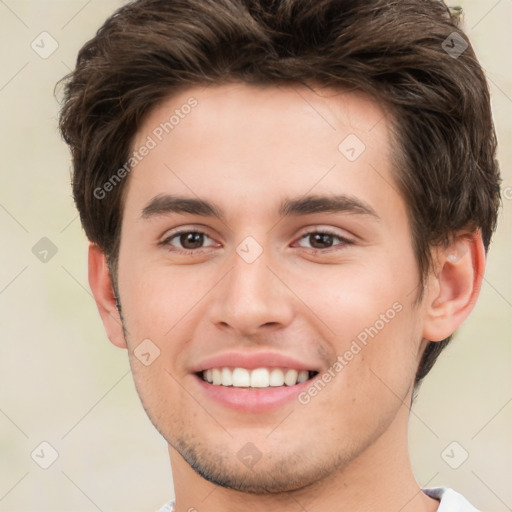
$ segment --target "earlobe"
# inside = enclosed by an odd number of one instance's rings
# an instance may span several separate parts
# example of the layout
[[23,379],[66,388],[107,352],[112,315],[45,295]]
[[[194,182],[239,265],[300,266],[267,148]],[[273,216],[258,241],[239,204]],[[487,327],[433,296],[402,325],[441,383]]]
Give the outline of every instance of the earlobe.
[[113,289],[110,275],[105,255],[98,246],[90,243],[88,257],[88,269],[89,283],[106,332],[109,339],[114,345],[123,348],[127,347],[122,324]]
[[458,234],[448,247],[440,248],[437,252],[436,272],[429,280],[429,285],[425,300],[425,319],[423,333],[423,338],[430,341],[440,341],[448,337],[455,332],[471,312],[478,298],[485,268],[485,252],[480,231],[476,230],[475,232]]

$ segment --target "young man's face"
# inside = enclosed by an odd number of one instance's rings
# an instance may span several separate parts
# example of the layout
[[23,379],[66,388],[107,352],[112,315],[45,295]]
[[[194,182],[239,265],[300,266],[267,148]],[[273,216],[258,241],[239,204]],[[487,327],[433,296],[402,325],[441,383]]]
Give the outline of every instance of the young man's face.
[[[150,148],[128,177],[124,207],[117,283],[135,383],[148,415],[167,441],[202,475],[218,484],[251,492],[274,492],[303,487],[371,452],[406,440],[407,407],[420,355],[425,326],[424,306],[416,304],[419,277],[405,205],[392,178],[390,124],[383,111],[363,96],[331,90],[313,91],[300,87],[260,87],[240,84],[188,89],[159,106],[144,121],[133,144],[134,151],[145,145]],[[300,384],[248,388],[252,370],[264,368],[252,374],[254,386],[280,383],[283,377],[294,383],[294,369],[319,373],[316,377]],[[221,218],[206,209],[174,212],[172,198],[209,202]],[[326,209],[307,198],[337,200],[337,208]],[[227,385],[231,376],[238,386],[218,385],[222,367]],[[198,375],[209,369],[216,383],[207,383]],[[171,130],[163,131],[162,126],[174,113]],[[192,96],[198,103],[190,108],[182,108]],[[202,233],[177,236],[180,231]]]

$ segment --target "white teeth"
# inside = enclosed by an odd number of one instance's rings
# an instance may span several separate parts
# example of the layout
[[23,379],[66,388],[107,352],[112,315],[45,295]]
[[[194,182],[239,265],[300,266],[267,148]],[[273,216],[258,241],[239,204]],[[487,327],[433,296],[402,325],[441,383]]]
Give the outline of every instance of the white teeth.
[[232,383],[233,387],[250,387],[250,374],[248,370],[243,368],[235,368],[232,374]]
[[281,369],[275,368],[270,372],[269,381],[270,386],[283,386],[284,384],[284,374],[282,370]]
[[225,386],[229,386],[233,385],[232,374],[232,372],[227,368],[223,368],[222,371],[222,385]]
[[298,373],[297,370],[289,369],[286,373],[284,377],[284,381],[286,385],[291,386],[291,385],[295,385],[297,382]]
[[309,377],[309,372],[305,370],[302,370],[298,372],[297,383],[301,383],[306,381]]
[[303,370],[272,368],[259,368],[251,370],[243,368],[232,368],[223,367],[210,369],[202,371],[203,380],[215,385],[239,387],[261,388],[285,386],[292,386],[307,381],[309,377],[309,371]]
[[262,388],[269,387],[269,371],[265,368],[260,368],[252,370],[251,375],[250,383],[251,387],[255,387]]
[[215,367],[212,371],[212,383],[215,385],[221,385],[222,383],[222,374],[220,369],[216,368]]

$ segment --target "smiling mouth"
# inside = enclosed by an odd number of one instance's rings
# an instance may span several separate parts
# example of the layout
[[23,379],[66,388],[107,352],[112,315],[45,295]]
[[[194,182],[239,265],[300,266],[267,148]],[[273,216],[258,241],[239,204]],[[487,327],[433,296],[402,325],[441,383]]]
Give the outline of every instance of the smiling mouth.
[[245,368],[238,367],[234,368],[224,367],[204,370],[196,373],[202,380],[213,385],[237,388],[254,389],[259,389],[273,387],[293,386],[307,381],[315,377],[319,373],[315,371],[301,370],[281,368],[258,368],[250,370]]

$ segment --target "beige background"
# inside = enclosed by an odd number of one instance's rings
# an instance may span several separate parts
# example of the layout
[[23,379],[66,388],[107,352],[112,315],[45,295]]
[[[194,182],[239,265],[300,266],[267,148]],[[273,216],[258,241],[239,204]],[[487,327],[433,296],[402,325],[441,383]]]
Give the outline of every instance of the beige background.
[[[1,173],[0,204],[1,247],[0,284],[0,511],[151,511],[172,497],[172,477],[165,444],[146,417],[134,389],[125,352],[114,348],[107,340],[88,288],[86,270],[86,244],[69,191],[69,153],[56,131],[58,104],[53,95],[54,84],[73,67],[78,50],[94,33],[108,15],[124,2],[120,0],[0,0],[0,109]],[[450,486],[466,495],[477,507],[498,512],[512,510],[512,345],[511,340],[512,292],[511,256],[512,252],[512,67],[510,53],[512,46],[512,0],[464,0],[466,28],[490,80],[506,197],[498,231],[488,261],[486,277],[478,307],[425,383],[411,416],[411,452],[417,479],[422,486]],[[30,45],[45,30],[59,43],[56,51],[44,60]],[[44,264],[31,251],[41,237],[49,237],[58,252]],[[51,444],[60,456],[47,470],[35,463],[50,462],[50,449],[38,447],[43,440]],[[451,469],[441,454],[454,440],[446,459],[454,466],[468,451],[469,457],[458,469]]]

